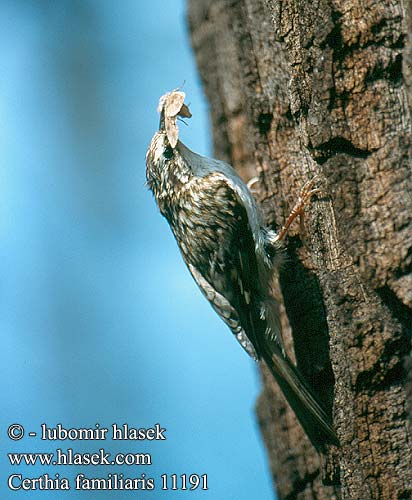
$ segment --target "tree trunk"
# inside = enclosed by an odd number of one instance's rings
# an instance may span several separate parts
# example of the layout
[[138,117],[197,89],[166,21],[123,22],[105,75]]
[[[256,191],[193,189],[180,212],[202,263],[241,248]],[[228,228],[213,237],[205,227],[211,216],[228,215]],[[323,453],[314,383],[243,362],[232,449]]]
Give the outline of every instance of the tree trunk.
[[290,353],[331,413],[342,447],[333,447],[322,457],[313,449],[271,377],[263,369],[264,389],[256,407],[279,499],[412,499],[412,458],[407,385],[412,323],[412,213],[410,85],[410,47],[406,36],[411,24],[409,12],[399,0],[344,0],[308,2],[301,0],[189,0],[189,22],[193,45],[210,106],[216,157],[230,162],[244,178],[259,177],[253,189],[269,224],[278,229],[284,222],[304,183],[317,174],[322,191],[306,210],[304,238],[297,223],[288,234],[288,257],[279,277],[286,312],[282,319]]

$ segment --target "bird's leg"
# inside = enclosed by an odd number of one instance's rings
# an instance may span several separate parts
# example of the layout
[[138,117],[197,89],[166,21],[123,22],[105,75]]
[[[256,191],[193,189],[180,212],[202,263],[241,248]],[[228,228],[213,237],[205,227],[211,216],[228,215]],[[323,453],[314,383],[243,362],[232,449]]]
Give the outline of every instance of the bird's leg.
[[313,189],[312,188],[319,178],[319,176],[315,176],[302,187],[299,197],[291,212],[287,219],[285,224],[282,228],[278,234],[278,240],[281,241],[285,236],[290,226],[293,222],[299,215],[300,219],[300,225],[301,233],[304,234],[304,211],[305,207],[309,202],[311,200],[312,196],[320,192],[321,190],[317,188]]

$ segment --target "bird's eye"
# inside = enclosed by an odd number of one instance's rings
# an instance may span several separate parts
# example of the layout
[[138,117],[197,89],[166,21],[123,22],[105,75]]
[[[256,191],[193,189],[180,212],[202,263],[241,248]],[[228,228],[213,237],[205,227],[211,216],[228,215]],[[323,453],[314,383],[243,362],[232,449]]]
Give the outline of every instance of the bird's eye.
[[174,153],[173,148],[169,145],[167,146],[166,146],[164,150],[163,155],[166,159],[170,159],[172,158]]

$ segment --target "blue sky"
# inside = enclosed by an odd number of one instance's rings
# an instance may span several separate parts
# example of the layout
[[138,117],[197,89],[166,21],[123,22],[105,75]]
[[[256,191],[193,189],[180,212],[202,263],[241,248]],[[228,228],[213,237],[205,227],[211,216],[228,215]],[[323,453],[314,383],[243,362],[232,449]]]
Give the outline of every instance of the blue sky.
[[[2,58],[0,64],[1,175],[0,230],[2,246],[0,295],[2,392],[0,478],[1,498],[85,498],[81,492],[8,492],[6,485],[8,475],[21,472],[24,477],[38,477],[45,472],[73,478],[79,471],[96,478],[118,471],[135,478],[143,472],[156,479],[163,473],[208,474],[209,491],[190,492],[190,498],[228,499],[273,498],[268,466],[255,419],[254,406],[260,383],[257,370],[201,295],[185,267],[169,229],[144,185],[145,151],[159,123],[156,109],[159,96],[183,83],[193,117],[181,131],[181,138],[190,148],[202,154],[212,154],[207,110],[186,32],[183,1],[119,2],[90,0],[23,2],[3,0],[0,4]],[[38,431],[42,422],[54,427],[60,421],[65,427],[108,427],[114,422],[145,428],[159,423],[168,430],[166,442],[105,442],[103,447],[112,452],[150,452],[154,463],[149,467],[82,467],[10,467],[5,452],[39,452],[71,447],[79,452],[97,451],[101,442],[46,442],[27,437],[13,443],[7,439],[6,428],[17,421],[28,431]],[[165,492],[158,489],[140,494],[146,499],[187,498],[188,492]],[[128,498],[137,494],[119,491],[94,493],[93,498]]]

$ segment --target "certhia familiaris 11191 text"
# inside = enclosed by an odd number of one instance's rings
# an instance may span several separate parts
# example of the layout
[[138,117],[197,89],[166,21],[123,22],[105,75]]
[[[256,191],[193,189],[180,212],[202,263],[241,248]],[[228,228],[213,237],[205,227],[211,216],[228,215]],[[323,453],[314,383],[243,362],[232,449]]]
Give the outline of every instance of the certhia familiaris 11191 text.
[[256,360],[264,361],[278,383],[308,436],[317,449],[327,443],[338,443],[329,417],[317,400],[302,376],[286,355],[283,348],[277,301],[271,296],[271,284],[274,271],[281,261],[283,236],[293,219],[300,214],[314,192],[312,181],[303,187],[299,201],[279,234],[265,227],[259,210],[247,186],[231,166],[224,162],[198,155],[187,148],[178,138],[177,117],[191,117],[189,109],[184,103],[185,93],[175,90],[161,97],[159,104],[160,122],[159,130],[152,139],[146,155],[146,168],[147,184],[152,191],[162,214],[168,221],[187,265],[194,279],[214,309],[229,327],[244,349]]

